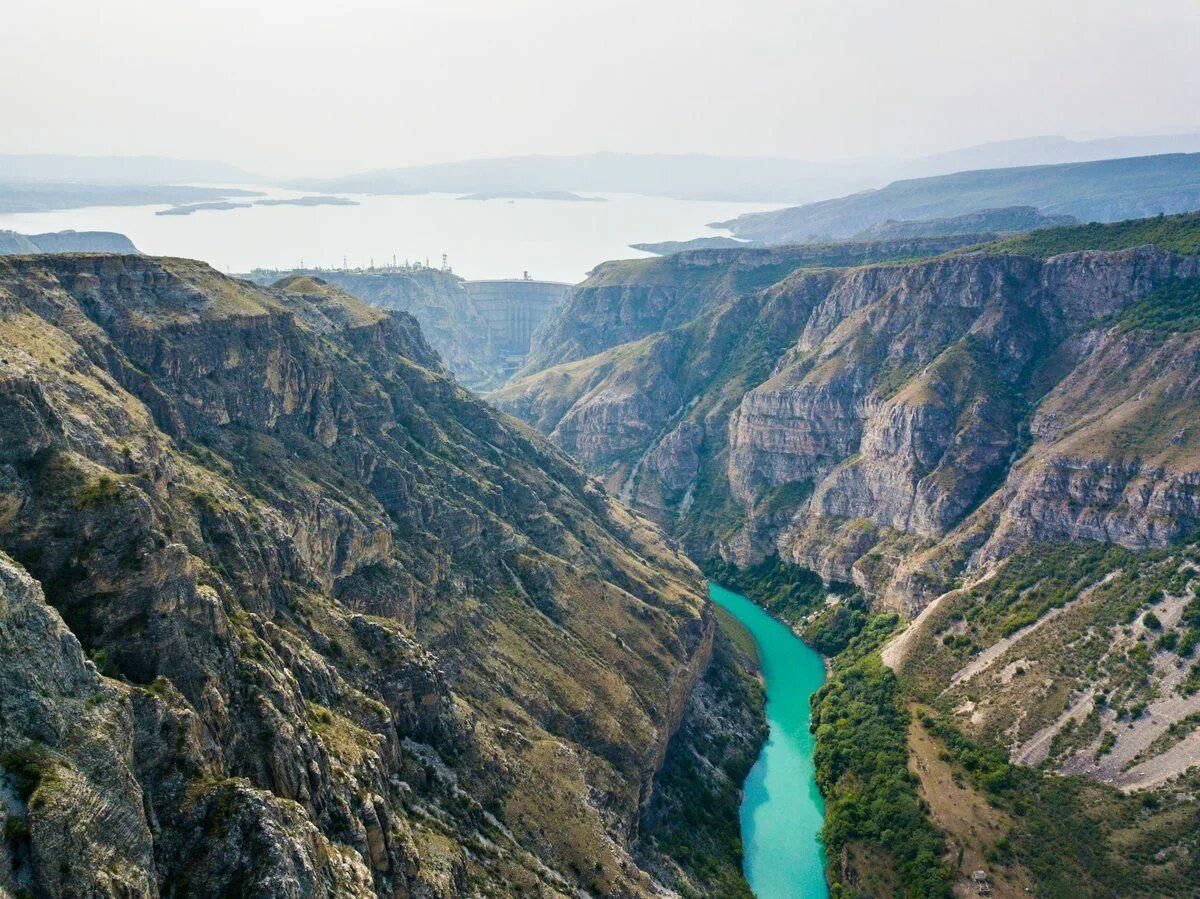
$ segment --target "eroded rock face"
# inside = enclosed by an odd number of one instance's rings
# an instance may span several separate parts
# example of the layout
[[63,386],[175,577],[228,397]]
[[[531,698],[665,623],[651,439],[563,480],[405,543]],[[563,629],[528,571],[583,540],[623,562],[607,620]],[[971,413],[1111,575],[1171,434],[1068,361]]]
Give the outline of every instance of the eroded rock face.
[[124,689],[104,682],[56,611],[46,603],[39,585],[8,557],[0,554],[0,746],[6,781],[0,813],[5,817],[5,832],[21,834],[6,846],[16,856],[0,869],[0,884],[13,889],[35,885],[49,895],[158,895],[151,830],[143,810],[142,791],[134,773],[132,707]]
[[[1121,324],[1124,312],[1156,290],[1200,276],[1200,260],[1150,248],[1115,252],[1081,252],[1045,259],[968,253],[914,264],[795,274],[770,287],[737,296],[717,295],[687,323],[583,360],[538,371],[496,393],[496,400],[570,448],[631,500],[680,531],[695,555],[717,553],[746,564],[772,552],[813,567],[827,577],[854,581],[896,605],[915,612],[957,572],[978,568],[1033,540],[1110,540],[1135,549],[1161,546],[1200,525],[1194,489],[1197,478],[1196,333],[1158,334]],[[663,363],[661,347],[700,361],[711,343],[721,345],[726,364],[707,378],[688,378],[689,362]]]
[[[658,885],[629,855],[640,810],[692,685],[702,672],[713,635],[697,572],[650,524],[623,509],[555,449],[478,402],[448,378],[411,318],[371,308],[325,285],[294,291],[257,289],[182,259],[62,256],[0,260],[0,553],[0,764],[10,785],[5,814],[26,816],[29,828],[0,877],[38,882],[46,895],[459,896],[470,888],[512,895],[653,894]],[[16,783],[31,764],[42,776]]]

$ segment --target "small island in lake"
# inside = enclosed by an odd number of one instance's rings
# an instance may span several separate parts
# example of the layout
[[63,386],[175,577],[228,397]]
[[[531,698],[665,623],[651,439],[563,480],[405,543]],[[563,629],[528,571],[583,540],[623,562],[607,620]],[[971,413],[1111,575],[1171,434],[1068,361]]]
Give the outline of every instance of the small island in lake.
[[222,211],[240,208],[249,208],[251,204],[247,203],[237,203],[226,201],[211,202],[179,205],[155,212],[155,216],[185,216],[201,211]]
[[714,236],[691,239],[683,241],[670,241],[630,244],[630,248],[659,255],[671,255],[692,250],[733,249],[751,246],[749,242],[723,236]]
[[355,206],[360,205],[358,201],[340,196],[330,196],[313,195],[296,198],[270,198],[255,201],[253,205],[264,206]]
[[154,213],[161,216],[168,215],[182,216],[201,211],[222,211],[245,208],[252,206],[322,206],[326,205],[343,206],[359,206],[358,201],[338,196],[320,196],[314,195],[295,198],[268,198],[256,200],[252,203],[238,203],[223,201],[179,205]]
[[568,191],[556,190],[536,190],[534,191],[505,191],[476,193],[459,197],[460,200],[467,200],[484,201],[496,199],[522,200],[543,200],[577,202],[606,202],[604,197],[586,197]]

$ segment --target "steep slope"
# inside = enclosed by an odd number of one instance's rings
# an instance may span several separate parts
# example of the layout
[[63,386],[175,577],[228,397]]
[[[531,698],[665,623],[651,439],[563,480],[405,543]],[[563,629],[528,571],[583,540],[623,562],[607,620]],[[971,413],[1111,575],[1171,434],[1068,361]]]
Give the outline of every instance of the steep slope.
[[1200,730],[1200,600],[1195,599],[1200,501],[1200,218],[1183,216],[1038,231],[920,262],[846,269],[798,270],[759,292],[716,296],[690,321],[585,358],[532,373],[496,394],[498,401],[572,451],[622,495],[672,528],[715,576],[754,597],[832,657],[830,682],[816,699],[818,780],[828,802],[825,835],[832,883],[869,894],[961,895],[981,867],[998,895],[1177,895],[1188,891],[1200,864],[1194,841]]
[[1133,217],[1188,212],[1200,208],[1200,154],[1190,153],[1043,166],[968,171],[947,175],[894,182],[883,188],[778,211],[748,214],[713,226],[729,228],[737,238],[772,244],[846,238],[887,220],[914,220],[963,215],[983,209],[1029,204],[1045,214],[1070,215],[1082,221],[1109,222]]
[[395,896],[652,894],[659,888],[629,853],[656,772],[711,650],[713,628],[696,570],[647,523],[623,510],[547,443],[484,406],[448,379],[411,317],[378,311],[326,285],[295,292],[254,288],[190,261],[126,256],[37,256],[0,259],[0,756],[5,834],[0,883],[56,895],[390,895]]
[[559,363],[582,359],[604,350],[690,321],[723,302],[778,282],[787,274],[800,268],[839,267],[908,260],[933,256],[992,239],[995,235],[974,233],[969,235],[764,248],[757,247],[684,249],[661,258],[606,262],[594,269],[588,279],[572,288],[563,304],[534,335],[533,349],[521,373],[533,373]]
[[[746,563],[776,552],[836,580],[852,580],[901,608],[915,611],[958,572],[985,564],[1030,541],[1087,538],[1141,548],[1165,545],[1200,523],[1192,498],[1196,409],[1189,388],[1194,339],[1187,311],[1200,260],[1149,247],[1108,253],[1077,252],[1046,259],[996,251],[961,254],[921,263],[842,270],[797,271],[770,288],[732,298],[719,291],[691,322],[518,380],[495,395],[496,402],[554,437],[634,502],[676,528],[699,558],[715,553]],[[598,304],[581,332],[612,333],[620,328],[624,312]],[[1174,221],[1173,240],[1195,223],[1186,217]],[[1130,226],[1109,226],[1133,237]]]
[[297,276],[327,282],[375,306],[409,313],[420,322],[422,331],[449,367],[463,383],[468,385],[487,384],[497,379],[499,359],[492,346],[488,323],[472,302],[460,277],[431,268],[423,268],[405,271],[371,273],[333,272]]

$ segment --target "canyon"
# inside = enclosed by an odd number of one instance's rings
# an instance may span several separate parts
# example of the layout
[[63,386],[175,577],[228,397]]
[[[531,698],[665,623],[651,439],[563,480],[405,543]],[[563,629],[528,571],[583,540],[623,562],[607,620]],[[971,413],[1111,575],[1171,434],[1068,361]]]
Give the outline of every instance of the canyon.
[[[0,259],[0,811],[0,888],[131,896],[215,894],[447,897],[462,895],[747,895],[736,806],[764,739],[763,691],[749,638],[709,603],[705,576],[753,599],[827,657],[828,680],[812,696],[813,771],[827,805],[822,862],[833,891],[948,895],[986,859],[1000,895],[1120,883],[1132,893],[1176,892],[1196,871],[1187,841],[1196,807],[1200,527],[1200,216],[1193,214],[1102,225],[1059,224],[1006,236],[971,231],[832,244],[698,249],[600,265],[576,288],[527,282],[467,282],[441,270],[255,273],[257,284],[185,259],[103,254],[16,255]],[[543,322],[503,314],[511,284],[534,291]],[[498,384],[518,361],[517,375],[481,400],[462,386]],[[900,839],[876,818],[907,821]]]
[[[666,799],[654,789],[672,735],[697,714],[734,721],[753,712],[752,680],[716,632],[699,572],[651,523],[620,506],[552,445],[490,409],[456,384],[407,314],[378,310],[316,279],[297,277],[269,290],[226,277],[199,262],[143,256],[50,255],[0,259],[0,761],[5,773],[0,888],[50,895],[458,896],[470,892],[516,895],[658,895],[666,882],[701,892],[712,875],[655,848],[669,832],[646,817]],[[714,772],[731,744],[709,745]]]
[[[1187,214],[1102,225],[1059,226],[903,260],[858,264],[850,243],[843,266],[804,258],[801,247],[696,250],[598,267],[541,332],[524,371],[489,397],[581,460],[616,495],[666,528],[715,579],[756,599],[831,657],[831,680],[814,701],[818,779],[830,808],[825,830],[832,883],[870,895],[903,889],[936,896],[971,880],[964,858],[1006,860],[989,883],[1006,896],[1031,888],[1091,892],[1120,881],[1131,894],[1172,894],[1194,870],[1186,821],[1194,821],[1200,601],[1195,600],[1200,366],[1200,216]],[[888,820],[911,815],[913,824],[900,845],[871,816],[892,805]],[[963,818],[961,808],[990,805],[1010,824]],[[917,787],[892,778],[908,758]],[[1055,865],[1044,852],[1057,839],[1064,859]],[[956,800],[940,785],[948,777],[961,786]]]

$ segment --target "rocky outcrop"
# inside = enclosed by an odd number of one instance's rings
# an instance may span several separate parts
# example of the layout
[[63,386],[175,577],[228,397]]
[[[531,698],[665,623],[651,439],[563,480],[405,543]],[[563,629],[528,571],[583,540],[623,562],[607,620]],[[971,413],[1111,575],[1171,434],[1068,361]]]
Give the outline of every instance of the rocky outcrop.
[[[711,661],[686,704],[679,729],[674,736],[643,813],[636,850],[639,860],[665,884],[682,894],[748,898],[752,895],[741,876],[742,853],[738,801],[744,780],[757,759],[768,732],[762,714],[764,699],[755,663],[743,654],[723,629],[717,629]],[[702,866],[681,866],[671,853],[686,845],[688,854],[701,854],[705,860]],[[717,825],[699,829],[692,824],[699,814]]]
[[623,509],[553,447],[480,403],[451,380],[411,317],[373,308],[325,284],[302,283],[261,290],[189,261],[115,256],[38,256],[0,260],[0,552],[0,748],[6,815],[20,818],[2,876],[55,895],[459,896],[471,890],[504,895],[652,895],[660,886],[630,855],[643,803],[695,679],[701,676],[712,635],[698,572],[650,524]]
[[596,268],[586,281],[571,289],[560,312],[546,321],[535,337],[530,357],[519,374],[530,374],[558,364],[584,359],[602,351],[694,320],[700,313],[748,291],[774,284],[805,262],[808,255],[803,248],[785,247],[776,249],[696,250],[655,259],[606,262]]
[[10,864],[0,867],[0,885],[13,890],[36,886],[43,894],[158,895],[151,835],[135,770],[132,705],[125,689],[103,680],[57,612],[47,604],[37,583],[8,557],[0,554],[0,711],[0,760],[5,776],[2,815]]

